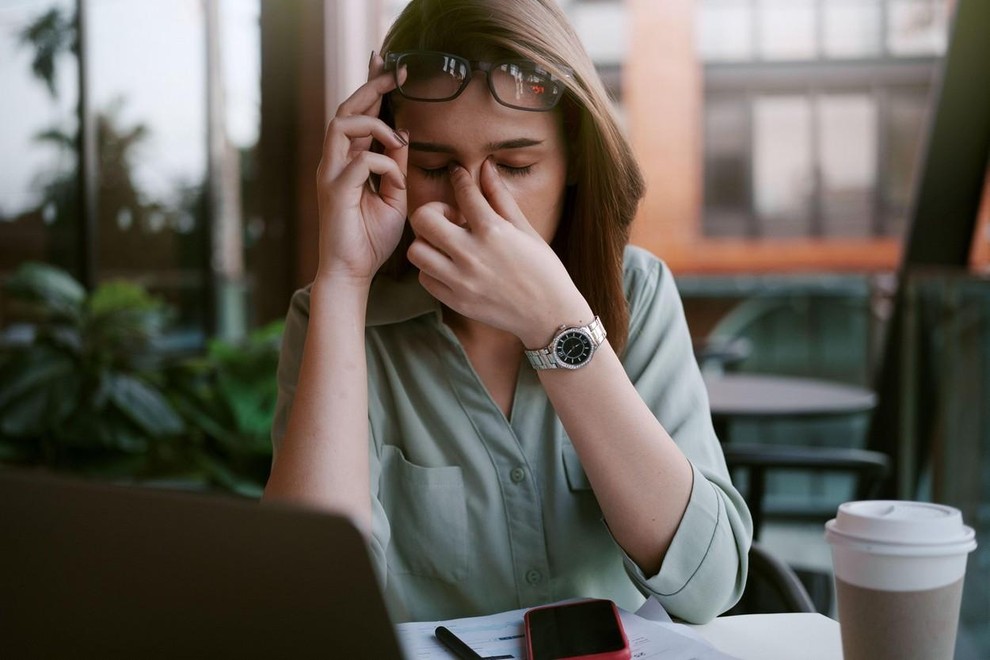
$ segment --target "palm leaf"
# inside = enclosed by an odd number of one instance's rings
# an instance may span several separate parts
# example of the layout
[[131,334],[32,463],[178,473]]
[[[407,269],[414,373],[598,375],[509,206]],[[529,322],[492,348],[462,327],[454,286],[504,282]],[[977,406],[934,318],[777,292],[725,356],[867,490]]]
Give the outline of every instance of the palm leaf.
[[123,415],[140,428],[153,437],[159,437],[181,433],[185,428],[182,420],[168,401],[160,392],[135,377],[124,374],[109,374],[108,378],[109,384],[109,399]]

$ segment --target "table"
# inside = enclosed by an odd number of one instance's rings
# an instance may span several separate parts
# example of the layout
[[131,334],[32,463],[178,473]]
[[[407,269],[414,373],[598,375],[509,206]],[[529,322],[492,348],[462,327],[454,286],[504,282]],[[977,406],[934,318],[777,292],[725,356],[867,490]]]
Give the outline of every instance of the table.
[[842,660],[841,639],[838,622],[820,614],[808,613],[782,613],[778,614],[760,614],[719,617],[707,624],[689,627],[718,649],[744,660],[792,660],[797,657],[803,660]]
[[[857,386],[816,379],[757,373],[729,373],[717,374],[705,373],[703,377],[708,393],[713,425],[720,440],[727,445],[726,452],[729,461],[730,436],[728,423],[734,419],[765,420],[823,419],[865,414],[876,406],[876,396],[872,391]],[[751,479],[746,497],[753,518],[754,538],[758,538],[763,520],[762,500],[765,488],[763,469],[751,469]],[[786,453],[787,447],[761,445],[754,447],[735,447],[738,452],[746,451]],[[794,460],[812,462],[809,456],[789,457]],[[813,452],[813,448],[795,447],[794,451]],[[858,462],[858,457],[848,457],[850,462]]]
[[[671,624],[657,601],[651,616],[623,611],[619,612],[632,646],[646,657],[655,657],[658,643],[668,653],[662,657],[686,657],[684,643],[697,648],[690,638],[698,638],[722,652],[743,660],[842,660],[841,638],[838,622],[816,613],[784,613],[723,616],[703,625]],[[522,658],[522,621],[526,608],[484,616],[438,621],[399,623],[396,628],[407,657],[423,660],[451,658],[450,654],[436,641],[434,631],[437,625],[448,627],[483,656]],[[655,626],[669,626],[666,630]]]
[[872,410],[876,404],[876,397],[872,391],[857,386],[816,379],[756,373],[704,374],[712,416],[717,425],[724,425],[731,418],[766,419],[831,417],[864,413]]

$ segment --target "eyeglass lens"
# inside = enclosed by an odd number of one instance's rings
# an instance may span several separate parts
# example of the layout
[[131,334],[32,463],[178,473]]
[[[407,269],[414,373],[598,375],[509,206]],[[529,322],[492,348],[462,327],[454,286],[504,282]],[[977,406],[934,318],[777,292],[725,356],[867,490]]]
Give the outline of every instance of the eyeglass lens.
[[555,104],[560,90],[559,86],[550,79],[549,75],[538,72],[532,68],[528,69],[513,63],[506,63],[493,68],[489,73],[490,87],[497,98],[504,103],[511,105],[532,108],[549,108]]
[[469,77],[469,66],[466,61],[438,53],[406,54],[398,60],[397,67],[401,92],[409,98],[427,100],[443,100],[452,98],[457,95]]
[[[439,101],[455,98],[467,83],[470,73],[470,64],[464,59],[439,53],[406,53],[397,60],[396,71],[401,93],[410,99]],[[492,67],[488,72],[490,90],[499,101],[507,105],[528,109],[549,109],[555,105],[562,91],[560,85],[551,79],[550,75],[536,69],[534,65],[509,62]]]

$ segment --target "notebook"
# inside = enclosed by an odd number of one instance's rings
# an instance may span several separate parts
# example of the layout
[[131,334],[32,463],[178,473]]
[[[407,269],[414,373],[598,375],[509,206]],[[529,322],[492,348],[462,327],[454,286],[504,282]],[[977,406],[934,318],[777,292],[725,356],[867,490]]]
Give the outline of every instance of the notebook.
[[0,469],[0,655],[9,658],[159,658],[292,657],[402,659],[402,655],[375,578],[365,542],[357,530],[344,517],[287,507],[225,498],[83,482]]

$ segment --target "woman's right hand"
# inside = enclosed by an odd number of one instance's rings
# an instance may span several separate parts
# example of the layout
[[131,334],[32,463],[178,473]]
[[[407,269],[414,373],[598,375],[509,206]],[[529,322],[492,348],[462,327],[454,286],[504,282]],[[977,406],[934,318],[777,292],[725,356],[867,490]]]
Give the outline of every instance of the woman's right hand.
[[[369,80],[341,104],[327,128],[317,178],[320,225],[318,280],[339,277],[367,284],[400,241],[407,214],[406,182],[408,135],[396,132],[377,117],[383,96],[395,88],[394,76],[383,72],[385,62],[375,53],[369,65]],[[372,138],[384,146],[384,153],[371,152]],[[372,189],[370,174],[381,175],[378,191]]]

